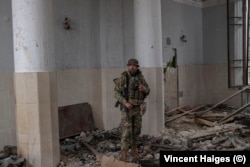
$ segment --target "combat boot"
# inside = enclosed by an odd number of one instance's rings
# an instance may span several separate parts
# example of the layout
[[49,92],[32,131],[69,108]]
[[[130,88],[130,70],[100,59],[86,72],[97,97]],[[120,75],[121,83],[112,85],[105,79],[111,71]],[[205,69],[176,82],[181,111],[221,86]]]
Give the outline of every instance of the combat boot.
[[121,153],[121,160],[125,162],[126,162],[127,158],[127,152],[129,151],[125,150],[122,150]]
[[138,161],[140,158],[140,154],[139,156],[138,150],[136,145],[132,145],[131,150],[131,155],[133,156],[135,161]]

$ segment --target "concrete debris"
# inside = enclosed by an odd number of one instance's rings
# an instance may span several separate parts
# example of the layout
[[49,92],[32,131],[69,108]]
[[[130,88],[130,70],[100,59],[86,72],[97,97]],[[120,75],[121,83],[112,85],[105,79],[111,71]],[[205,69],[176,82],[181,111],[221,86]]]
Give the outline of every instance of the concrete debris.
[[60,161],[57,165],[56,167],[63,167],[67,166],[67,164],[61,160]]
[[25,159],[21,157],[19,157],[16,155],[12,155],[4,159],[0,160],[0,167],[11,167],[9,166],[14,167],[23,167],[25,162]]
[[7,145],[2,148],[4,149],[0,151],[0,160],[5,158],[9,157],[9,156],[14,154],[15,156],[17,153],[17,148],[18,147],[14,146]]
[[[237,115],[229,122],[222,124],[214,124],[218,120],[232,113],[236,109],[223,105],[219,105],[213,108],[213,110],[208,113],[204,114],[197,124],[194,112],[198,112],[197,109],[201,107],[199,106],[193,109],[189,107],[185,113],[186,106],[182,108],[180,112],[171,111],[171,116],[171,121],[167,122],[166,127],[160,132],[159,136],[142,135],[139,140],[138,151],[141,158],[138,162],[142,167],[150,166],[152,167],[159,166],[160,151],[179,151],[183,150],[198,151],[213,151],[236,150],[250,150],[250,116],[242,112]],[[98,152],[106,156],[114,157],[115,159],[119,160],[120,154],[120,139],[121,129],[119,127],[106,131],[98,129],[91,131],[83,132],[78,136],[73,137],[61,140],[61,148],[62,160],[66,163],[68,167],[86,166],[96,167],[102,165],[96,159],[96,157],[83,145],[81,141],[86,142]],[[129,155],[128,159],[132,162],[133,161],[133,157]],[[169,117],[169,113],[164,116]],[[76,149],[76,145],[78,145],[77,152]],[[166,120],[170,120],[169,118],[164,119]],[[209,108],[211,106],[204,106]]]
[[[215,123],[220,120],[235,112],[235,108],[229,107],[225,105],[219,105],[212,110],[202,115],[202,117],[196,117],[194,113],[200,106],[193,109],[190,107],[179,107],[178,110],[172,110],[164,116],[168,117],[164,120],[170,120],[169,117],[173,118],[167,123],[165,127],[158,136],[143,135],[139,137],[138,148],[141,159],[135,163],[143,167],[151,166],[149,167],[159,166],[160,151],[180,151],[184,150],[195,151],[213,151],[236,150],[250,150],[250,116],[249,112],[242,112],[237,114],[228,122],[221,124]],[[119,127],[108,131],[97,129],[80,133],[79,135],[66,138],[60,140],[61,159],[58,163],[56,167],[80,167],[78,166],[91,167],[110,166],[107,164],[111,161],[116,163],[117,167],[121,167],[125,165],[120,161],[120,142],[121,128]],[[24,167],[25,163],[25,159],[17,156],[17,147],[6,145],[0,152],[0,167]],[[88,149],[84,143],[86,143],[99,153],[104,156],[100,159]],[[129,150],[128,163],[132,166],[135,164]],[[212,107],[206,105],[205,109],[208,108]]]
[[[74,165],[83,166],[100,166],[100,162],[98,162],[95,156],[85,147],[83,143],[85,142],[96,150],[99,154],[105,155],[102,160],[102,164],[105,158],[109,157],[109,161],[112,156],[115,160],[116,164],[120,164],[124,163],[120,161],[120,137],[121,131],[120,127],[108,131],[100,130],[96,130],[89,132],[85,132],[85,135],[83,132],[79,135],[69,139],[65,139],[61,140],[61,153],[64,161],[68,166],[73,167]],[[159,152],[153,153],[150,145],[168,142],[167,140],[163,140],[162,137],[158,138],[154,138],[151,136],[143,135],[140,139],[138,150],[142,157],[142,161],[148,161],[150,160],[152,164],[157,164],[159,160]],[[81,149],[76,152],[70,150],[64,149],[69,147],[75,150],[72,144],[75,144],[78,143],[81,145]],[[128,155],[129,162],[125,165],[132,165],[133,157]],[[155,147],[154,150],[160,149]],[[73,143],[72,139],[75,141]],[[107,161],[108,163],[108,158]]]
[[17,148],[18,147],[14,146],[7,145],[2,148],[4,149],[0,151],[0,167],[23,167],[25,164],[25,159],[21,157],[18,157],[17,154]]

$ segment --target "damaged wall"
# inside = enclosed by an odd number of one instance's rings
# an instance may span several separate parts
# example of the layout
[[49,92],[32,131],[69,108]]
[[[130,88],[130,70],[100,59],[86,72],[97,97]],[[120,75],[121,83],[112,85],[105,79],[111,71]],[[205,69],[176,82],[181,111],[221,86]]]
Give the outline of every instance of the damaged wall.
[[[95,123],[98,128],[110,129],[117,126],[120,121],[120,114],[118,109],[114,108],[115,99],[113,97],[113,78],[117,77],[126,67],[126,63],[129,58],[133,57],[135,52],[134,43],[134,25],[133,0],[123,0],[119,1],[115,0],[75,0],[74,2],[66,0],[54,0],[54,31],[56,64],[57,72],[58,106],[62,106],[85,102],[91,103]],[[174,56],[172,48],[176,48],[177,52],[179,69],[179,95],[183,95],[179,100],[180,104],[195,105],[201,103],[214,103],[231,93],[227,86],[227,78],[225,26],[225,5],[201,9],[201,8],[178,3],[171,0],[162,0],[162,26],[163,62],[166,63]],[[13,82],[14,61],[12,43],[12,30],[11,1],[7,0],[1,0],[0,13],[0,34],[3,40],[0,41],[0,115],[0,126],[6,128],[0,129],[0,146],[7,144],[15,144],[16,141],[15,136],[15,102]],[[148,112],[155,112],[155,110],[162,110],[162,106],[157,104],[161,101],[159,94],[163,92],[158,86],[161,82],[161,68],[141,68],[152,89],[152,93],[148,100],[149,108]],[[66,16],[70,19],[71,29],[67,30],[63,28],[63,21]],[[161,130],[154,127],[150,129],[148,123],[143,132]],[[144,118],[144,123],[150,122],[151,116],[147,113]],[[182,41],[179,38],[183,35],[187,38]],[[210,14],[213,19],[210,23]],[[218,44],[213,42],[218,40]]]
[[[72,2],[66,0],[62,1],[56,0],[53,5],[58,7],[54,9],[55,19],[55,29],[56,47],[58,87],[58,105],[61,106],[86,102],[91,104],[95,123],[98,128],[105,128],[109,129],[118,126],[120,114],[114,106],[115,102],[113,95],[113,79],[119,76],[124,69],[128,58],[133,57],[133,40],[131,30],[133,26],[131,18],[133,6],[131,6],[133,1],[119,1],[113,0],[109,1],[89,0],[84,1],[80,0]],[[71,19],[71,30],[62,29],[62,21],[65,16]],[[128,48],[125,53],[124,48]],[[127,13],[126,17],[123,13]]]
[[[226,3],[220,5],[203,8],[193,6],[172,1],[162,1],[162,7],[166,10],[162,10],[163,32],[163,56],[163,60],[166,65],[174,56],[173,48],[177,48],[177,55],[178,73],[175,71],[176,79],[178,74],[178,80],[167,81],[165,86],[168,87],[169,81],[178,84],[178,92],[171,92],[171,90],[165,90],[165,94],[171,94],[172,98],[167,95],[165,101],[167,108],[174,108],[173,103],[184,105],[213,104],[223,99],[234,92],[235,90],[228,88],[227,56],[227,18]],[[229,102],[232,105],[239,105],[239,98]],[[183,35],[185,36],[185,40],[180,40]]]
[[[199,99],[198,94],[202,87],[201,85],[203,81],[201,79],[202,74],[195,70],[195,69],[195,65],[203,63],[203,59],[202,50],[203,49],[202,42],[203,38],[202,33],[202,9],[197,7],[172,1],[162,1],[162,14],[163,36],[163,60],[165,65],[167,65],[167,62],[171,61],[175,53],[173,49],[174,47],[176,51],[178,69],[175,73],[175,78],[179,80],[167,81],[165,87],[168,87],[168,82],[174,82],[174,84],[178,85],[178,88],[174,88],[177,92],[173,93],[170,89],[164,94],[172,94],[173,98],[172,99],[169,97],[166,102],[166,108],[172,109],[174,103],[182,105],[184,104],[193,105],[199,103]],[[173,74],[168,70],[169,75]],[[194,69],[193,71],[188,70],[191,68]],[[184,35],[185,39],[181,40]],[[164,76],[167,78],[169,76]],[[187,74],[190,73],[191,75]],[[193,75],[194,77],[190,76]]]
[[[204,63],[203,67],[204,93],[208,96],[204,100],[211,104],[215,103],[234,93],[239,89],[228,88],[228,67],[227,32],[227,7],[225,3],[216,6],[205,8],[203,10],[203,51]],[[237,106],[241,105],[241,101],[240,96],[228,101],[229,105]]]
[[[54,1],[54,6],[58,7],[54,10],[55,18],[55,30],[56,48],[58,84],[58,105],[62,106],[84,102],[89,102],[92,108],[95,123],[98,128],[110,129],[119,126],[120,120],[120,113],[118,108],[114,108],[115,100],[113,94],[113,87],[114,89],[113,79],[120,76],[121,72],[126,69],[127,60],[135,56],[134,35],[134,12],[133,0],[120,1],[114,0],[106,1],[92,0],[71,2],[61,1]],[[148,99],[149,104],[149,111],[152,110],[152,115],[146,114],[144,118],[144,133],[157,134],[163,127],[162,121],[156,121],[163,116],[155,116],[157,112],[163,113],[162,102],[160,94],[162,94],[161,87],[157,86],[162,82],[162,72],[161,68],[149,68],[141,67],[151,87],[152,93]],[[71,19],[71,30],[66,30],[62,29],[62,20],[66,16]],[[156,118],[153,126],[149,126],[148,121],[152,116]]]
[[[101,91],[102,87],[101,70],[100,43],[100,24],[99,1],[97,0],[92,1],[88,0],[83,1],[79,0],[73,2],[65,0],[53,0],[54,10],[54,18],[55,26],[54,24],[55,44],[56,61],[58,84],[58,106],[63,106],[87,102],[92,106],[93,113],[95,121],[97,127],[103,127],[102,114],[102,105],[101,101],[102,97]],[[62,24],[65,17],[70,18],[70,29],[64,29]]]

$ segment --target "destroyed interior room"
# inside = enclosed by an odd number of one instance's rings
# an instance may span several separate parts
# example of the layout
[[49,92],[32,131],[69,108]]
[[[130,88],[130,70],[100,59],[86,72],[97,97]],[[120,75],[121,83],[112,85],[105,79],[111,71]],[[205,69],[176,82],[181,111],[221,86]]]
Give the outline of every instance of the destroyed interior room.
[[250,151],[250,68],[249,64],[250,38],[248,0],[73,0],[0,0],[0,128],[0,167],[82,167],[155,167],[164,166],[161,162],[165,152],[179,152],[214,151],[217,155],[224,151]]

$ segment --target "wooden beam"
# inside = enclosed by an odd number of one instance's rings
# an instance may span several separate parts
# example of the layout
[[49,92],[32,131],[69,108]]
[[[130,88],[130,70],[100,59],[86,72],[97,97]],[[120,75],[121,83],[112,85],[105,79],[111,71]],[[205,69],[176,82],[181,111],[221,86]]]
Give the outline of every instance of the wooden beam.
[[185,115],[189,114],[202,108],[207,105],[201,105],[193,109],[187,111],[178,115],[172,117],[165,121],[165,124],[174,120]]
[[224,99],[218,103],[207,109],[203,111],[196,113],[196,117],[197,115],[198,117],[204,114],[213,109],[219,105],[227,101],[233,97],[239,94],[240,93],[241,93],[246,90],[250,88],[250,86],[248,86],[244,87],[244,88],[240,90],[228,97]]
[[218,123],[222,124],[228,122],[229,121],[229,117],[230,118],[238,113],[242,111],[249,106],[250,106],[250,103],[249,103],[245,105],[235,111],[229,115],[225,117],[218,121]]

